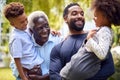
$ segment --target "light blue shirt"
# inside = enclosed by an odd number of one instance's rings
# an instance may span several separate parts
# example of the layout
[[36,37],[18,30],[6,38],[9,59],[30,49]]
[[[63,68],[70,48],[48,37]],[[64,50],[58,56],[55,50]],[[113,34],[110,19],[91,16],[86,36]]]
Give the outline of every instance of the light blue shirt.
[[44,60],[42,64],[41,65],[42,73],[43,75],[47,73],[49,73],[49,67],[50,59],[50,55],[52,48],[62,40],[63,39],[57,36],[54,36],[50,34],[49,37],[48,41],[43,45],[41,46],[37,44],[36,45],[36,46],[38,49],[39,56]]
[[[31,35],[29,35],[27,31],[22,31],[17,29],[13,29],[13,30],[10,40],[9,44],[10,52],[13,58],[20,58],[20,59],[22,66],[23,67],[28,69],[32,69],[35,65],[40,65],[43,61],[43,59],[38,56],[37,49],[36,49],[33,41]],[[14,75],[17,76],[18,76],[18,70],[17,72],[16,67],[14,63],[15,62],[11,62],[10,66],[12,69]]]

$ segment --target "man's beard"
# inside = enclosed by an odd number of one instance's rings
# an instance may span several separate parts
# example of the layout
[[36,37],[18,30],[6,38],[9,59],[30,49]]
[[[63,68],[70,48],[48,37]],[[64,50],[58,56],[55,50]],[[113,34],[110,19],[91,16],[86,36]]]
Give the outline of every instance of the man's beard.
[[83,22],[83,25],[79,26],[78,27],[75,23],[75,21],[70,21],[70,24],[69,25],[71,29],[78,31],[82,31],[84,27],[85,22]]

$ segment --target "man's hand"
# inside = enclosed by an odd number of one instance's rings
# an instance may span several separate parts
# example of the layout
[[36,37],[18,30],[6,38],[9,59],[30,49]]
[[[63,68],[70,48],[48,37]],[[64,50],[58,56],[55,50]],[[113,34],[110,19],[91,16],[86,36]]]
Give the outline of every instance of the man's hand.
[[42,75],[44,76],[38,75],[30,74],[29,77],[31,80],[51,80],[49,78],[49,74]]

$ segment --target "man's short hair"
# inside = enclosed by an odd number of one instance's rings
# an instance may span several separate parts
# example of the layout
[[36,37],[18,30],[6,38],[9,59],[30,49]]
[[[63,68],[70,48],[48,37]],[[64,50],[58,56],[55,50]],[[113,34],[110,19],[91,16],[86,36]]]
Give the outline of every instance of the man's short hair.
[[65,7],[65,8],[63,12],[63,17],[65,17],[68,13],[68,9],[73,6],[78,5],[76,6],[81,6],[77,3],[71,3],[69,4]]

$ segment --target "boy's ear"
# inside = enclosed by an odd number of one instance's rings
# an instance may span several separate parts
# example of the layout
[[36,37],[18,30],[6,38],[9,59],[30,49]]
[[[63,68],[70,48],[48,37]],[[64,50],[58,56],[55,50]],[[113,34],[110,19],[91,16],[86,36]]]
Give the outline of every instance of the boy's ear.
[[14,26],[14,23],[12,22],[10,22],[10,25]]
[[7,19],[9,20],[11,26],[15,26],[14,23],[14,19],[12,18]]

